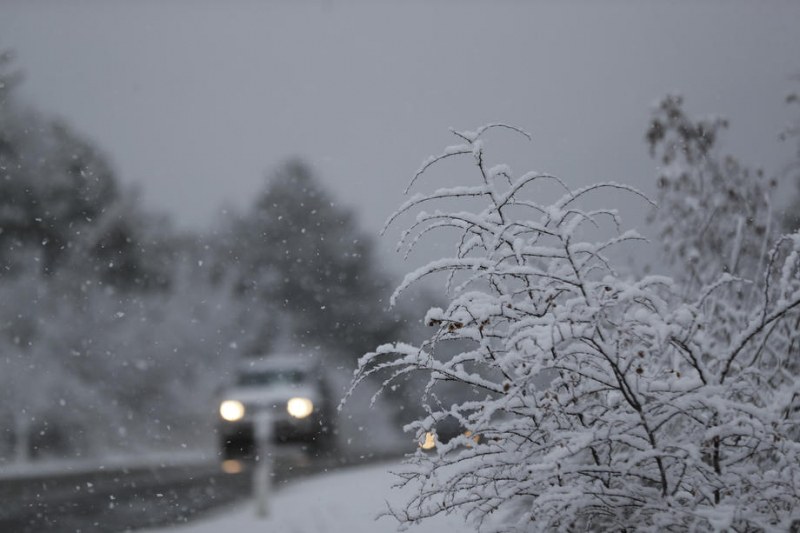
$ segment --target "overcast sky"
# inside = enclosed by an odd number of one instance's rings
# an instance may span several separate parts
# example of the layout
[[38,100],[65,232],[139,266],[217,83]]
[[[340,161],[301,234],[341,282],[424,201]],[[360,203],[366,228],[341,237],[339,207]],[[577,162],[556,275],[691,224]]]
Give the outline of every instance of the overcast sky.
[[362,0],[222,2],[214,1],[109,1],[35,2],[4,0],[0,5],[0,47],[14,49],[26,79],[19,91],[33,106],[65,118],[106,151],[123,181],[140,186],[147,207],[167,212],[182,227],[207,227],[223,205],[243,208],[263,184],[265,174],[289,156],[305,157],[340,201],[358,210],[363,227],[376,234],[386,216],[401,202],[404,185],[423,159],[451,142],[447,127],[467,129],[499,120],[522,126],[534,135],[530,144],[501,133],[494,138],[498,159],[508,159],[515,171],[538,170],[553,172],[574,185],[613,179],[651,190],[655,172],[642,139],[651,105],[669,90],[684,93],[690,111],[726,115],[733,121],[725,145],[746,161],[775,171],[791,152],[776,139],[787,118],[783,97],[799,85],[789,80],[800,71],[800,2],[674,1],[559,2]]

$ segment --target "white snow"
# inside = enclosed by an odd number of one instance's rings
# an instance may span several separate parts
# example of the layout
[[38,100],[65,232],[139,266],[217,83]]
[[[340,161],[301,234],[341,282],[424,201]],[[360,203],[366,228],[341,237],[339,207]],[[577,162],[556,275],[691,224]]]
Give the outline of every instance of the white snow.
[[[152,533],[218,533],[223,531],[242,533],[259,532],[314,533],[344,532],[349,533],[386,533],[398,531],[399,525],[393,517],[377,516],[387,509],[386,502],[394,499],[393,494],[401,500],[408,496],[403,490],[390,488],[396,479],[390,472],[398,464],[388,463],[375,466],[366,466],[292,482],[280,488],[273,488],[268,517],[262,519],[257,516],[255,501],[249,501],[200,521],[181,526],[148,531]],[[451,515],[432,518],[418,525],[413,525],[405,530],[414,533],[444,533],[454,531],[465,533],[476,530],[474,526],[467,525],[460,516]]]

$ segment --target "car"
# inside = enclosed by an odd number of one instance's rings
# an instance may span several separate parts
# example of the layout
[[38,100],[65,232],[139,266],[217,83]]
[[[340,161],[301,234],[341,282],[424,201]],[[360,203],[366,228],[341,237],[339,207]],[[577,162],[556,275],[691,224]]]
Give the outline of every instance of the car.
[[330,448],[333,444],[335,436],[334,424],[335,406],[321,366],[303,355],[285,356],[273,356],[246,360],[237,371],[234,385],[222,391],[219,401],[217,430],[223,459],[232,459],[253,457],[257,454],[259,441],[258,424],[263,422],[267,427],[263,428],[269,445],[288,443],[302,443],[308,450],[319,451]]

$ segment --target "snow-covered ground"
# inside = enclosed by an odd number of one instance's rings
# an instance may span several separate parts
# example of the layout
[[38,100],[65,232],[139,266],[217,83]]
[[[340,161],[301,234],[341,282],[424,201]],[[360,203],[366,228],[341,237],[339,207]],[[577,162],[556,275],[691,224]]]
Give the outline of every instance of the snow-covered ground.
[[[187,525],[148,531],[152,533],[208,533],[231,532],[241,533],[260,532],[305,533],[386,533],[398,531],[398,523],[391,517],[376,518],[386,507],[386,502],[396,500],[400,492],[391,488],[394,478],[390,472],[397,464],[390,463],[355,468],[290,483],[271,493],[267,518],[257,517],[255,501],[250,501]],[[475,530],[457,516],[441,516],[411,527],[407,531],[414,533],[444,533],[453,532],[468,533]]]

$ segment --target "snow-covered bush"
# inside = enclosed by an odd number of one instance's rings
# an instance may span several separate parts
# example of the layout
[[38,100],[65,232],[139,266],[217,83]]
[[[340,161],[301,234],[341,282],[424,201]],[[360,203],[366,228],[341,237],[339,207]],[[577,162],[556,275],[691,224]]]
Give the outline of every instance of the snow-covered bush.
[[78,266],[65,265],[52,276],[31,269],[0,284],[0,420],[6,430],[0,438],[0,463],[46,457],[99,456],[111,454],[212,445],[214,389],[225,381],[224,373],[231,369],[239,350],[233,343],[238,333],[229,283],[209,284],[204,268],[194,263],[188,250],[176,254],[171,289],[139,294],[121,294],[92,281]]
[[[429,378],[423,403],[428,415],[406,427],[420,438],[446,419],[455,418],[466,433],[438,445],[434,453],[419,451],[406,459],[399,484],[417,487],[411,499],[388,509],[403,524],[442,513],[461,512],[470,520],[506,531],[663,530],[741,530],[786,528],[800,502],[800,474],[798,349],[795,337],[800,306],[800,235],[786,236],[768,253],[763,278],[743,325],[722,344],[719,336],[706,334],[712,324],[727,318],[726,301],[711,298],[717,291],[747,283],[727,273],[688,298],[671,278],[657,276],[628,280],[614,269],[615,249],[642,238],[634,231],[622,231],[618,211],[584,207],[605,191],[646,199],[631,187],[609,182],[569,191],[549,203],[531,194],[543,182],[562,183],[553,176],[532,172],[516,178],[507,166],[487,164],[483,136],[494,129],[526,133],[497,123],[471,132],[454,132],[460,142],[422,164],[409,187],[447,160],[462,158],[475,165],[475,183],[414,195],[388,221],[436,203],[437,209],[419,212],[400,242],[411,248],[432,231],[455,238],[454,253],[408,274],[392,298],[422,278],[444,276],[449,296],[447,309],[429,309],[424,321],[437,330],[419,347],[400,343],[381,346],[361,359],[353,385],[374,374],[389,373],[385,386],[410,373],[424,372]],[[439,398],[438,390],[461,384],[467,394],[453,404]]]
[[719,139],[729,123],[726,119],[715,117],[693,119],[684,111],[682,96],[671,95],[662,99],[653,114],[646,136],[651,154],[661,166],[657,182],[657,200],[659,208],[652,211],[650,219],[654,224],[667,261],[674,267],[674,275],[686,291],[695,291],[715,280],[723,273],[755,279],[763,268],[768,246],[774,240],[778,224],[771,205],[771,194],[777,186],[776,179],[768,179],[762,171],[750,169],[732,156],[720,154]]

